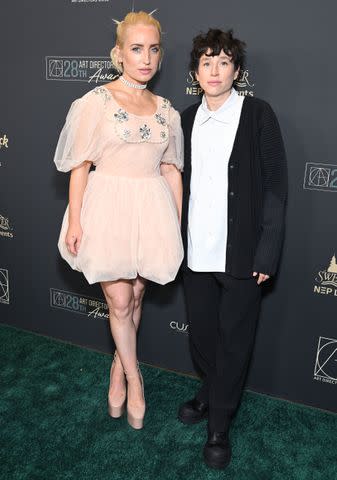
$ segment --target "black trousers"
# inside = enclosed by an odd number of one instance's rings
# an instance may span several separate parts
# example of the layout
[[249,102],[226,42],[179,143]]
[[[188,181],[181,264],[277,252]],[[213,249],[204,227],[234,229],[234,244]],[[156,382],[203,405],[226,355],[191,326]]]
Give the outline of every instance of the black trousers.
[[196,395],[199,400],[209,404],[209,429],[217,431],[226,431],[234,414],[238,408],[250,360],[254,342],[257,321],[260,308],[261,290],[255,278],[243,279],[237,279],[224,273],[214,273],[194,272],[189,269],[183,274],[185,296],[188,316],[191,352],[194,363],[202,378],[202,387]]

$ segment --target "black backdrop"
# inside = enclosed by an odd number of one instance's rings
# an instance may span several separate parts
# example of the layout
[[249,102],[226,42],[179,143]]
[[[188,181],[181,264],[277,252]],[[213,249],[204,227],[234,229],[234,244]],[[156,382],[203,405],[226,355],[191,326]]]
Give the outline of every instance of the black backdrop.
[[[337,168],[335,123],[337,67],[331,53],[337,41],[335,22],[337,7],[332,0],[320,4],[313,0],[304,2],[256,0],[225,3],[221,0],[193,1],[136,0],[136,9],[152,10],[158,8],[157,18],[163,23],[165,55],[162,70],[153,84],[153,90],[170,99],[179,111],[197,100],[198,86],[192,84],[187,64],[192,37],[209,27],[234,28],[235,33],[248,43],[248,65],[238,87],[242,94],[259,96],[272,104],[280,120],[288,155],[290,188],[286,239],[278,278],[266,290],[254,354],[247,385],[251,389],[337,412],[337,266],[334,256],[337,246],[334,204],[337,198]],[[114,37],[112,18],[121,19],[131,7],[131,1],[28,0],[24,2],[8,2],[1,9],[2,22],[0,36],[2,48],[0,86],[0,312],[2,322],[106,352],[113,350],[107,319],[107,312],[99,285],[89,286],[79,272],[74,272],[60,259],[56,246],[61,221],[67,201],[68,175],[57,173],[52,160],[58,136],[71,102],[95,86],[109,80],[109,53]],[[168,286],[150,285],[147,292],[139,341],[139,356],[142,361],[183,372],[193,372],[188,350],[188,337],[180,278]]]

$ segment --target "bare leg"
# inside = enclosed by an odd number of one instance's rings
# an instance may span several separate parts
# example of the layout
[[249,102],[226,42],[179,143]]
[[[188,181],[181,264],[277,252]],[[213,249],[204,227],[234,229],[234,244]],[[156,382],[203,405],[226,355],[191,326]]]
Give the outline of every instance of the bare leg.
[[134,304],[133,321],[137,332],[139,326],[141,317],[142,309],[142,302],[144,295],[145,291],[146,281],[145,279],[139,276],[134,280],[133,279]]
[[119,368],[114,369],[112,381],[112,390],[108,393],[113,395],[113,391],[118,397],[118,392],[125,392],[125,382],[123,370],[132,378],[128,390],[128,404],[135,406],[144,406],[144,399],[137,367],[136,346],[136,329],[133,318],[135,303],[133,281],[127,280],[119,280],[114,282],[102,282],[101,285],[109,308],[110,324],[111,331],[119,358],[117,364]]
[[[114,360],[114,364],[110,381],[109,395],[114,399],[114,404],[120,404],[122,399],[125,395],[125,378],[124,373],[123,366],[120,360],[117,349],[116,348]],[[136,331],[137,331],[140,323],[142,306],[142,302],[145,291],[146,280],[139,276],[132,282],[134,298],[133,321]]]

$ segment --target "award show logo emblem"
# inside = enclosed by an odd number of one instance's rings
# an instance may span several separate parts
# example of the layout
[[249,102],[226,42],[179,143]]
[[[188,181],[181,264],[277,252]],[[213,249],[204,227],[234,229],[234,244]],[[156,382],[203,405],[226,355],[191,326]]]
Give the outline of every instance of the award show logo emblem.
[[111,81],[115,79],[119,76],[113,68],[111,60],[109,57],[88,57],[84,56],[78,57],[45,56],[46,72],[46,80],[63,81],[78,81],[96,84],[102,82]]
[[14,237],[13,230],[10,226],[9,221],[9,219],[5,217],[0,214],[0,236],[9,238],[13,238]]
[[320,381],[326,383],[337,384],[337,340],[329,338],[323,337],[319,337],[314,372],[314,380]]
[[103,301],[98,299],[66,291],[53,288],[50,288],[50,307],[57,308],[81,314],[86,315],[87,317],[108,319],[109,317],[108,305]]
[[5,304],[9,304],[9,276],[8,271],[9,270],[0,268],[0,302]]
[[337,192],[337,165],[327,164],[311,163],[307,163],[305,169],[303,189],[316,190],[330,192]]
[[337,264],[336,257],[334,254],[331,259],[329,267],[325,270],[319,271],[318,276],[314,279],[318,285],[314,285],[314,293],[337,296]]
[[170,328],[175,331],[179,333],[188,333],[188,324],[184,324],[184,323],[179,324],[179,322],[173,321],[171,321],[170,324]]

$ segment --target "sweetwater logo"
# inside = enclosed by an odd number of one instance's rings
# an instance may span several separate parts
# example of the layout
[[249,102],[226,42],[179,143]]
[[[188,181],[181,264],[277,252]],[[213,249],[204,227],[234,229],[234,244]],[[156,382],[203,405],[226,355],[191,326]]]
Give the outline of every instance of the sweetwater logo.
[[314,380],[315,380],[336,385],[337,383],[337,340],[329,338],[323,337],[319,337],[314,372]]
[[336,257],[334,254],[331,260],[329,267],[325,270],[319,271],[318,276],[314,279],[318,285],[314,285],[314,293],[337,296],[337,266]]
[[1,215],[0,216],[0,236],[9,238],[13,238],[14,237],[13,230],[10,226],[9,221],[9,219]]
[[337,165],[330,164],[310,163],[306,163],[303,188],[311,190],[316,190],[328,192],[337,192]]
[[[238,79],[234,83],[235,88],[239,95],[250,96],[254,96],[254,91],[253,89],[254,85],[251,81],[249,77],[249,70],[245,70],[241,72],[241,73]],[[189,71],[189,73],[186,81],[187,85],[185,91],[185,95],[196,95],[194,96],[200,95],[203,91],[199,83],[196,79],[193,71]]]
[[188,333],[188,324],[180,323],[175,321],[171,321],[170,324],[170,328],[179,333]]
[[187,83],[186,89],[185,92],[186,95],[200,95],[203,91],[203,90],[200,86],[199,82],[196,79],[193,71],[189,71],[189,73],[186,81]]
[[53,307],[85,315],[88,317],[109,319],[109,313],[107,304],[101,300],[74,293],[53,288],[50,288],[50,306]]
[[9,270],[0,268],[0,302],[5,304],[9,304],[9,276],[8,271]]
[[77,57],[45,56],[46,74],[46,80],[63,81],[78,81],[96,84],[102,82],[111,81],[115,79],[119,76],[113,68],[111,60],[109,57]]

